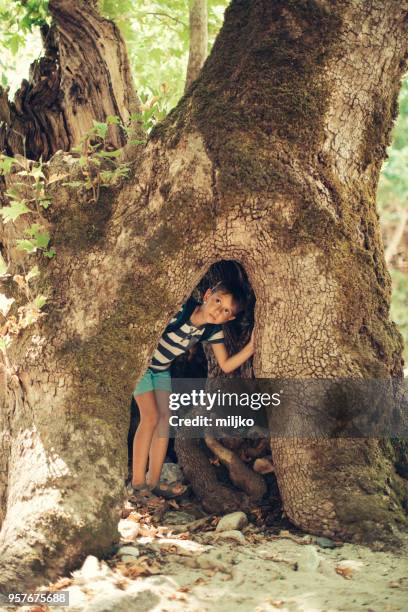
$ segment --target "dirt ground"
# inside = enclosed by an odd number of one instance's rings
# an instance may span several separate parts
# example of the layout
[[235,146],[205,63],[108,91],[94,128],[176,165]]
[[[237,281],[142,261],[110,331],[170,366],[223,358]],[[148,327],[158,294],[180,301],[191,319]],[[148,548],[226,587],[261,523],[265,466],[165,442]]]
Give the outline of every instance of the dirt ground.
[[[127,502],[120,521],[121,548],[116,548],[108,558],[101,560],[89,556],[80,569],[50,585],[44,585],[43,590],[65,591],[69,593],[69,607],[23,606],[18,609],[25,611],[56,610],[102,612],[134,610],[138,612],[193,611],[207,612],[326,611],[351,611],[358,610],[394,612],[408,610],[408,557],[403,549],[397,553],[373,551],[363,546],[335,542],[291,529],[268,528],[256,521],[256,513],[247,525],[225,531],[216,530],[220,517],[206,515],[192,502],[179,503],[155,499],[148,504],[140,506]],[[3,610],[17,609],[5,606]]]

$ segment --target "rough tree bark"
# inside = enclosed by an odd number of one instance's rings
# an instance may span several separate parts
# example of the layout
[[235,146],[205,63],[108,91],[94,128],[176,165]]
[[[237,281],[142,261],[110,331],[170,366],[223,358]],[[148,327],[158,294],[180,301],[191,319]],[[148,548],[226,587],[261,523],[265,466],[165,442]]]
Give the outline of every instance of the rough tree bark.
[[[401,338],[389,319],[390,281],[386,270],[375,205],[376,184],[396,110],[397,94],[407,55],[408,3],[392,0],[361,3],[326,0],[234,0],[226,13],[225,23],[202,72],[175,110],[157,127],[133,167],[131,178],[118,190],[103,189],[97,205],[87,202],[57,176],[79,172],[75,159],[61,153],[53,157],[48,168],[52,206],[45,212],[58,256],[42,267],[42,287],[50,296],[49,314],[38,322],[34,336],[28,328],[11,347],[1,415],[0,473],[4,487],[1,493],[3,516],[0,546],[0,584],[3,589],[29,588],[75,566],[88,552],[104,553],[117,536],[118,510],[125,492],[127,410],[133,385],[145,366],[166,322],[214,261],[234,258],[244,266],[257,296],[255,373],[260,377],[401,376]],[[306,440],[284,438],[271,440],[279,487],[287,516],[297,525],[310,532],[359,541],[381,540],[390,544],[407,521],[402,506],[405,488],[380,444],[374,440]],[[2,229],[1,241],[6,260],[11,259],[14,238],[9,226]],[[64,23],[75,23],[79,4],[64,2]],[[108,67],[119,75],[117,55]],[[86,36],[78,26],[78,48]],[[95,48],[101,49],[107,42],[103,34]]]

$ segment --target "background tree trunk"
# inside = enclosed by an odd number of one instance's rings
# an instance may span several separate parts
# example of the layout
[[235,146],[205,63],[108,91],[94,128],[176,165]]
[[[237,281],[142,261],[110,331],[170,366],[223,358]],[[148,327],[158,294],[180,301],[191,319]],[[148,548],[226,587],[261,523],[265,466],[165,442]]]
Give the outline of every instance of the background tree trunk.
[[[50,307],[34,331],[25,330],[9,352],[1,420],[0,473],[7,474],[0,547],[0,585],[5,590],[29,588],[76,565],[87,553],[106,551],[114,540],[126,469],[127,408],[134,383],[145,367],[165,325],[213,262],[230,258],[242,263],[257,297],[255,374],[259,377],[384,377],[401,375],[401,338],[388,317],[391,284],[386,269],[375,207],[375,191],[396,108],[397,94],[407,55],[407,7],[391,0],[361,4],[326,1],[234,0],[226,13],[225,23],[203,71],[179,105],[153,133],[126,182],[118,189],[102,189],[98,203],[92,204],[59,177],[80,175],[78,164],[71,156],[54,155],[47,170],[52,205],[43,215],[51,230],[58,256],[42,267],[40,290],[50,295]],[[285,512],[296,525],[310,532],[359,541],[396,542],[398,529],[407,526],[403,505],[406,488],[378,441],[288,439],[272,439],[272,450]],[[7,261],[13,257],[14,229],[2,228],[1,240]],[[61,2],[53,5],[67,23],[78,22],[79,14]],[[107,48],[106,31],[98,41],[98,49]],[[78,50],[87,37],[78,29]]]
[[[134,89],[124,42],[116,25],[98,14],[95,3],[82,0],[51,0],[49,6],[53,19],[53,27],[43,26],[42,31],[44,46],[44,57],[32,64],[29,79],[23,81],[12,102],[8,100],[7,91],[0,87],[0,121],[5,122],[0,128],[0,149],[10,155],[20,154],[32,159],[48,160],[57,150],[67,151],[79,143],[82,137],[93,125],[94,120],[104,122],[109,115],[117,115],[125,125],[130,123],[131,114],[140,112],[140,105]],[[115,125],[110,125],[108,136],[109,143],[117,149],[126,143],[125,133]],[[134,120],[134,130],[141,136],[140,128]]]
[[186,78],[185,91],[187,91],[191,84],[198,76],[207,56],[208,50],[208,27],[207,4],[207,0],[190,0],[189,17],[190,44],[189,49],[189,55]]

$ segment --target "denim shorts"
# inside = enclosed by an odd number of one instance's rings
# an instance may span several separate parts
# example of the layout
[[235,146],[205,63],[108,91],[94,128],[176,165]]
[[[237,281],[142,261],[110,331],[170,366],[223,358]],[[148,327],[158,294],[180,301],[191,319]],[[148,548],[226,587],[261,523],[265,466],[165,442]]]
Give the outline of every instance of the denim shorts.
[[172,391],[171,384],[171,378],[169,370],[159,371],[155,372],[148,368],[136,386],[133,392],[133,395],[136,396],[149,391],[162,390],[170,392]]

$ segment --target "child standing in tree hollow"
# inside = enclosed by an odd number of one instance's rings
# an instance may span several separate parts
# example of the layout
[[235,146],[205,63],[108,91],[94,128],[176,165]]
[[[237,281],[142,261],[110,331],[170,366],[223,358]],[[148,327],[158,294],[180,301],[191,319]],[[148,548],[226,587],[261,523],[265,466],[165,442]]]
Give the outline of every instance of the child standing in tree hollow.
[[[186,489],[181,483],[167,484],[159,482],[168,444],[168,438],[162,432],[168,430],[170,413],[169,406],[169,396],[171,392],[171,379],[169,370],[172,361],[198,342],[207,342],[211,344],[216,359],[221,369],[226,373],[232,372],[253,355],[254,351],[253,331],[248,345],[230,357],[225,347],[222,325],[234,319],[245,307],[246,299],[240,286],[221,281],[214,287],[206,291],[201,304],[192,298],[187,301],[165,329],[147,370],[137,385],[133,393],[140,412],[140,422],[133,439],[133,475],[129,493],[141,497],[147,497],[153,494],[170,499],[182,495]],[[149,465],[146,475],[147,461]]]

